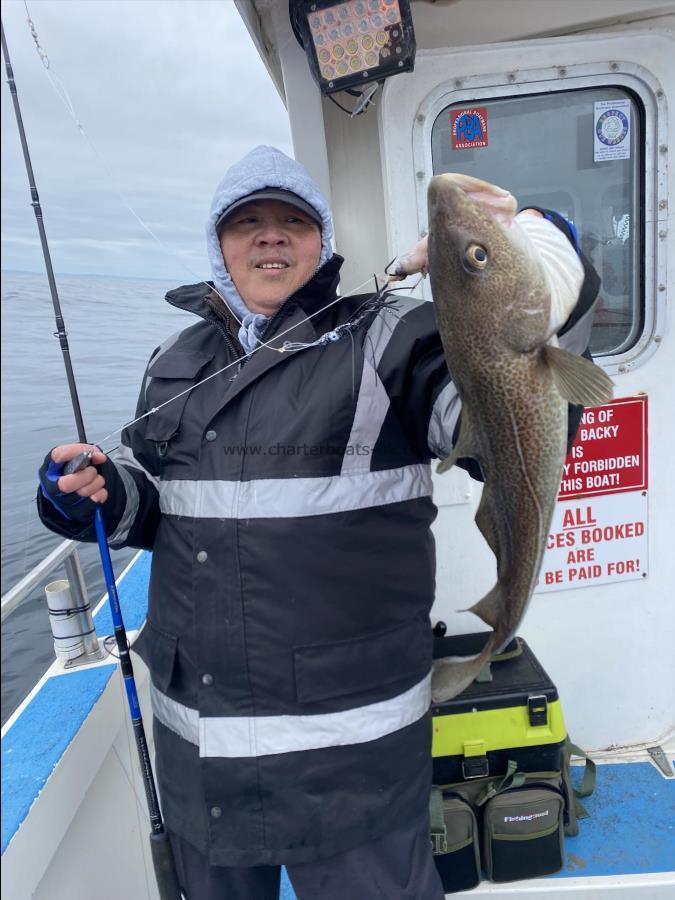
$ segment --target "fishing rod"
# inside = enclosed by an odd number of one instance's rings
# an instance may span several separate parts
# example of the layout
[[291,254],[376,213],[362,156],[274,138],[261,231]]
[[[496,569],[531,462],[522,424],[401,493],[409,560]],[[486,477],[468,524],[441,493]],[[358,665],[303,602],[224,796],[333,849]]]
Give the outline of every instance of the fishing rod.
[[[121,671],[124,682],[146,798],[151,827],[150,842],[154,869],[161,900],[182,900],[169,838],[163,822],[134,676],[129,644],[121,611],[101,507],[98,503],[94,518],[95,530],[110,606]],[[67,334],[59,300],[43,218],[18,99],[17,91],[5,36],[4,25],[0,21],[2,50],[29,183],[31,202],[36,218],[55,316],[58,337],[62,353],[79,441],[88,444],[69,349]],[[90,451],[70,461],[63,473],[76,471],[88,464],[91,455]]]

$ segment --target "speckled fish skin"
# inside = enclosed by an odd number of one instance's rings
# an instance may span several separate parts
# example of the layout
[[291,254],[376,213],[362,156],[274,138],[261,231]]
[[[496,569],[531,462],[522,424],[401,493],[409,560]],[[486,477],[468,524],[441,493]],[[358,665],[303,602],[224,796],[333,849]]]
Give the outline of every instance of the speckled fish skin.
[[[429,221],[429,272],[437,321],[450,373],[462,399],[462,425],[456,453],[438,469],[449,468],[458,456],[472,456],[479,461],[485,482],[475,521],[497,558],[497,584],[471,611],[493,628],[481,654],[466,661],[443,659],[435,662],[431,694],[435,703],[455,697],[471,682],[491,655],[499,651],[515,634],[534,589],[542,560],[566,454],[568,407],[554,383],[550,367],[543,360],[542,349],[550,338],[550,297],[542,271],[518,239],[518,230],[502,227],[491,214],[472,201],[450,176],[440,175],[431,180],[428,195]],[[465,249],[475,243],[487,251],[487,264],[483,270],[471,271],[464,261]]]

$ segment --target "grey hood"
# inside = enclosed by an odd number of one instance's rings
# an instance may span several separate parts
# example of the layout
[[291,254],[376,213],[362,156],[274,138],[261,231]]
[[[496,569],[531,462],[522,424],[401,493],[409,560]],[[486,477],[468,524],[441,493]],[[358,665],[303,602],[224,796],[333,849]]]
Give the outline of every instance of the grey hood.
[[320,215],[322,223],[322,249],[318,269],[332,256],[332,244],[333,229],[330,210],[326,200],[304,166],[273,147],[258,146],[229,169],[215,191],[206,227],[207,248],[215,288],[242,322],[239,337],[245,352],[251,352],[257,344],[259,336],[268,321],[268,317],[250,312],[239,294],[225,267],[216,227],[219,217],[235,201],[256,191],[268,187],[279,188],[293,192],[310,204]]

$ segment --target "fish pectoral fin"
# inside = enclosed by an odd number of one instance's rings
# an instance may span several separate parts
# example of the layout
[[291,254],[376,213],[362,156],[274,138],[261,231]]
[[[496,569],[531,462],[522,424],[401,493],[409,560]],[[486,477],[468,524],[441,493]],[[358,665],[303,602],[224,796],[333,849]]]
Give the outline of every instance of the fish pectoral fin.
[[474,438],[474,433],[467,406],[464,405],[460,414],[460,428],[458,440],[449,456],[439,464],[436,470],[438,474],[442,474],[447,471],[455,465],[458,459],[468,457],[477,458],[475,450],[476,442]]
[[563,398],[571,403],[586,406],[595,406],[610,402],[613,396],[613,382],[603,370],[590,360],[570,353],[558,347],[547,344],[542,351],[543,361],[550,367],[556,387]]
[[437,474],[442,474],[452,468],[455,464],[460,456],[455,449],[446,459],[439,463],[436,469]]
[[490,634],[483,649],[478,655],[470,657],[455,657],[441,658],[434,661],[432,668],[431,697],[433,703],[440,703],[454,698],[473,682],[494,651],[496,635]]
[[505,606],[504,590],[502,584],[498,581],[494,586],[482,599],[467,610],[477,616],[496,631],[498,630],[498,624],[501,614],[502,618]]

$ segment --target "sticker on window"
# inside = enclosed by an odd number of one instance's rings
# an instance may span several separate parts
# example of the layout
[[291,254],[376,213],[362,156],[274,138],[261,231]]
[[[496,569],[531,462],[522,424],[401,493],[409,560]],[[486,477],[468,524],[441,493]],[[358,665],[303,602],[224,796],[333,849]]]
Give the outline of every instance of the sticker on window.
[[450,119],[453,149],[459,150],[464,149],[470,149],[488,146],[488,118],[487,107],[472,107],[450,111]]
[[603,162],[630,158],[630,99],[625,99],[594,102],[594,162]]

